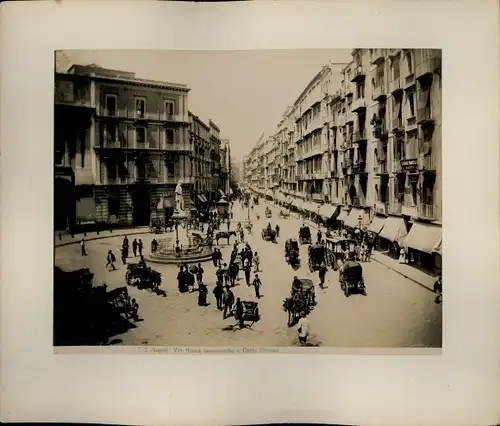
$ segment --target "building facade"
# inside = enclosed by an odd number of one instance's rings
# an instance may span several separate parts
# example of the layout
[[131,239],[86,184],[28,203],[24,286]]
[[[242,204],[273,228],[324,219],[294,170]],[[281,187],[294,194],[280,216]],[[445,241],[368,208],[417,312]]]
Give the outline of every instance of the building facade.
[[[359,225],[366,228],[377,218],[400,218],[405,222],[410,242],[420,225],[437,228],[440,235],[442,191],[441,122],[441,51],[432,49],[353,49],[351,62],[339,72],[331,65],[326,65],[308,84],[291,107],[287,108],[272,140],[280,155],[280,170],[279,191],[282,199],[291,196],[311,203],[328,204],[356,213]],[[250,165],[266,161],[258,147],[253,149],[246,159],[246,182],[258,190],[264,187],[256,184],[256,170]]]
[[[185,209],[192,207],[192,195],[197,187],[210,186],[214,189],[219,187],[219,180],[208,183],[197,172],[195,166],[208,164],[196,155],[195,140],[200,144],[208,138],[212,145],[219,139],[220,130],[212,123],[208,126],[196,126],[197,132],[193,132],[194,121],[188,110],[188,94],[190,89],[184,85],[136,78],[135,73],[106,69],[94,65],[74,65],[65,73],[55,73],[55,121],[54,125],[55,191],[55,229],[64,229],[79,223],[118,223],[137,226],[149,225],[151,220],[164,217],[166,207],[172,207],[174,203],[174,192],[178,182],[182,181]],[[217,168],[218,148],[210,159],[209,177]]]

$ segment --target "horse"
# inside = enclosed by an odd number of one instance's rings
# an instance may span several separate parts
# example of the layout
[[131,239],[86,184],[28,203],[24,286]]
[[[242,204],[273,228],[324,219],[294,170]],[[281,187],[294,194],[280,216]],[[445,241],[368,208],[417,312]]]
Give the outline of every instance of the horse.
[[222,239],[227,239],[227,243],[229,246],[230,242],[230,237],[232,236],[236,237],[236,232],[234,231],[220,231],[222,232],[217,232],[214,237],[217,243],[218,246],[219,244],[219,240]]
[[306,307],[304,302],[301,297],[293,296],[292,297],[286,298],[283,302],[283,310],[288,313],[288,319],[287,324],[290,328],[293,324],[300,315],[301,312],[305,312]]

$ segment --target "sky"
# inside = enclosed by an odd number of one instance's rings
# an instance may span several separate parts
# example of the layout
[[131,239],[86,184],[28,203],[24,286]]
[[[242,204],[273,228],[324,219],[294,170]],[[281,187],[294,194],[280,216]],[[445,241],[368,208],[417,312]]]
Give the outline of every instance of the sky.
[[210,118],[221,128],[221,138],[230,140],[232,157],[239,163],[258,141],[262,133],[269,135],[274,133],[287,107],[293,104],[304,88],[328,61],[348,63],[350,59],[350,49],[329,49],[327,50],[266,50],[228,51],[198,51],[94,50],[64,51],[60,66],[67,69],[72,64],[86,64],[95,63],[102,67],[135,72],[136,77],[185,84],[191,89],[188,95],[188,109],[207,123]]

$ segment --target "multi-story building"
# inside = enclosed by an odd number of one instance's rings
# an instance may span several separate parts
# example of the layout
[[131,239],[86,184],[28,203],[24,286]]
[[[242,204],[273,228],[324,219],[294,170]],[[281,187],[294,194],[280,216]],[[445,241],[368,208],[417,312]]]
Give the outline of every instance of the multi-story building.
[[[209,121],[209,128],[200,125],[194,133],[190,125],[194,125],[187,108],[188,87],[184,85],[137,78],[134,73],[102,68],[94,64],[90,65],[74,65],[65,73],[55,73],[55,129],[54,133],[55,163],[55,229],[65,229],[78,223],[92,222],[103,223],[121,223],[125,225],[149,225],[152,219],[163,217],[166,207],[173,207],[177,182],[182,181],[185,208],[189,208],[192,202],[191,197],[195,189],[195,167],[198,159],[206,165],[196,154],[193,136],[197,132],[199,142],[207,139],[207,130],[211,147],[220,143],[219,128]],[[219,148],[209,151],[210,161],[209,176],[220,170]],[[209,182],[214,193],[221,183],[217,179]],[[198,188],[206,182],[198,182]]]
[[227,152],[229,149],[229,141],[226,139],[221,141],[219,128],[211,119],[208,124],[204,123],[199,117],[189,111],[190,125],[190,134],[191,140],[194,146],[192,161],[194,172],[194,191],[193,198],[197,198],[200,203],[217,201],[220,197],[220,190],[227,194],[228,181],[227,160]]
[[[340,84],[336,83],[332,65],[325,66],[304,89],[292,107],[288,107],[273,139],[281,154],[281,191],[307,200],[302,205],[313,212],[312,201],[345,207],[338,218],[350,227],[368,227],[389,242],[407,246],[421,258],[431,253],[441,239],[441,75],[441,51],[431,49],[354,49],[352,53],[352,61],[340,72]],[[259,158],[258,150],[251,153],[251,158]],[[253,182],[253,170],[249,170],[250,182]]]

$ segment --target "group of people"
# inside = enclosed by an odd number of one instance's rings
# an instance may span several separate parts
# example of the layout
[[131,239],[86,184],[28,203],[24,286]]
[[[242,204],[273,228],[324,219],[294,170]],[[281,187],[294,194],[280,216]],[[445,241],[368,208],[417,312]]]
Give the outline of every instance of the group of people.
[[192,292],[196,290],[195,285],[197,285],[198,295],[198,306],[207,306],[207,301],[208,289],[203,280],[204,270],[200,262],[196,265],[193,265],[190,267],[186,264],[180,266],[179,272],[177,276],[178,285],[178,289],[180,293]]

